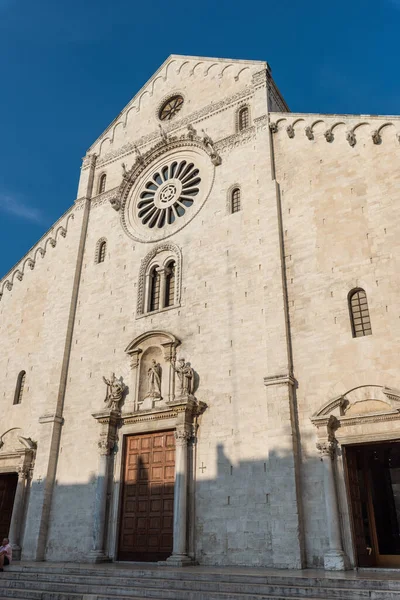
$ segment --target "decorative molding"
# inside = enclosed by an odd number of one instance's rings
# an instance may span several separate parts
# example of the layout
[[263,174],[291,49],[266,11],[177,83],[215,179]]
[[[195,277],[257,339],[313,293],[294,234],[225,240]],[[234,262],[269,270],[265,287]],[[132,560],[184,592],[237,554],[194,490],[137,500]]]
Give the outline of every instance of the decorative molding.
[[284,374],[280,375],[264,377],[264,385],[268,387],[268,386],[279,385],[283,384],[288,385],[294,386],[296,385],[296,381],[294,377],[293,376],[288,374],[288,375]]
[[314,135],[312,130],[310,126],[306,126],[305,128],[305,132],[306,136],[309,140],[314,140]]
[[117,196],[121,206],[121,224],[124,231],[130,238],[143,243],[153,243],[172,236],[185,227],[198,213],[204,205],[210,195],[215,176],[215,168],[209,174],[209,185],[200,202],[191,208],[190,218],[179,223],[177,227],[168,228],[169,233],[164,234],[160,229],[159,232],[162,238],[148,238],[133,231],[128,221],[127,214],[127,205],[131,190],[135,185],[138,179],[148,167],[153,165],[154,162],[165,154],[170,153],[176,150],[184,149],[187,151],[193,149],[194,154],[196,150],[201,150],[200,157],[201,160],[207,156],[214,166],[221,164],[221,160],[210,137],[203,130],[203,137],[194,136],[192,132],[184,133],[179,139],[170,137],[167,143],[163,139],[143,155],[140,160],[136,160],[132,167],[124,178],[119,188]]
[[335,441],[327,439],[329,440],[321,441],[317,442],[316,446],[321,456],[321,458],[328,458],[333,459],[335,454],[335,445],[336,447]]
[[[48,245],[54,248],[60,235],[65,238],[67,233],[69,221],[70,219],[74,220],[73,206],[65,213],[55,223],[37,243],[0,281],[0,301],[6,288],[9,292],[12,290],[15,279],[22,281],[26,268],[33,270],[36,264],[37,255],[40,254],[41,258],[45,256]],[[66,220],[64,224],[60,226],[60,221],[66,217]]]
[[[189,124],[195,125],[210,116],[214,115],[230,108],[237,103],[244,99],[250,101],[253,95],[253,88],[247,87],[242,90],[216,103],[211,103],[199,110],[194,112],[183,118],[175,120],[171,123],[167,124],[164,123],[164,129],[167,134],[172,134],[187,126]],[[140,138],[134,142],[130,142],[117,149],[110,151],[102,158],[98,160],[97,167],[101,167],[122,157],[130,154],[134,152],[138,149],[142,150],[143,147],[153,142],[159,141],[159,131],[157,130]]]
[[230,151],[247,143],[255,139],[256,130],[255,126],[251,126],[251,127],[226,137],[218,141],[215,146],[217,150],[222,153],[226,151]]
[[292,124],[289,124],[286,128],[286,130],[288,137],[292,139],[293,138],[295,137],[295,132],[294,128]]
[[92,166],[94,166],[96,162],[97,156],[95,153],[87,153],[82,159],[82,161],[81,170],[85,170]]
[[189,423],[197,416],[201,415],[208,406],[203,402],[194,400],[194,398],[187,398],[183,401],[176,401],[168,403],[166,406],[145,410],[140,410],[128,413],[122,413],[120,421],[122,426],[149,422],[169,420],[176,420],[180,414],[185,413],[189,422]]
[[193,436],[193,432],[190,432],[186,430],[177,429],[174,433],[176,444],[178,446],[186,446]]
[[325,417],[331,414],[338,406],[340,410],[340,414],[344,414],[344,409],[348,404],[348,400],[342,395],[334,398],[330,400],[314,413],[312,419],[317,419],[320,417]]
[[[294,120],[288,123],[289,117],[283,116],[279,117],[276,113],[277,120],[270,123],[270,131],[275,134],[280,130],[279,125],[286,121],[287,124],[285,129],[289,138],[293,139],[298,131],[296,130],[295,126],[299,121],[303,121],[310,115],[298,116],[296,115],[292,117]],[[378,127],[372,130],[370,134],[373,144],[380,145],[384,140],[381,131],[387,127],[392,126],[400,127],[400,123],[392,122],[384,122]],[[368,122],[360,121],[345,132],[345,138],[351,147],[355,146],[357,142],[356,131],[358,127],[366,125],[373,127],[374,121]],[[305,125],[304,130],[305,136],[310,140],[315,140],[314,127],[321,123],[328,124],[327,119],[317,118],[312,122]],[[328,127],[323,134],[328,143],[332,143],[335,139],[334,131],[337,126],[344,125],[350,121],[335,121]],[[395,132],[396,137],[400,142],[400,132]],[[349,122],[352,124],[353,120]]]
[[91,203],[91,208],[95,207],[100,206],[107,203],[107,202],[111,202],[112,198],[117,196],[119,188],[119,186],[117,186],[107,191],[97,195],[92,198]]

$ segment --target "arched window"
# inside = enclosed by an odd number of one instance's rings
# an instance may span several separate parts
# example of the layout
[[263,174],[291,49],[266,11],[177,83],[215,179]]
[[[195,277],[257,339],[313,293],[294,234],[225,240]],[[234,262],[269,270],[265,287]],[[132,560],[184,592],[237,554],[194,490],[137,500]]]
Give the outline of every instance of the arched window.
[[180,248],[175,244],[171,242],[164,242],[151,250],[142,260],[139,273],[136,317],[139,318],[152,312],[161,311],[167,309],[173,309],[180,306],[181,292],[182,258],[182,254]]
[[164,306],[167,307],[173,306],[175,303],[175,262],[171,261],[165,268],[165,301]]
[[106,174],[104,173],[100,176],[99,180],[98,191],[99,194],[104,192],[106,188]]
[[231,193],[231,213],[235,213],[240,211],[241,209],[241,193],[239,188],[234,188]]
[[349,292],[349,306],[353,337],[360,337],[373,334],[372,333],[370,318],[366,293],[363,289],[358,288]]
[[160,299],[160,288],[161,278],[160,274],[158,270],[159,268],[157,264],[153,268],[150,274],[149,305],[149,312],[151,312],[159,309]]
[[14,396],[14,400],[13,404],[15,405],[21,403],[22,399],[25,382],[26,377],[26,373],[25,371],[21,371],[18,376],[17,378],[17,382]]
[[238,116],[238,127],[239,131],[241,131],[249,127],[250,122],[249,111],[248,107],[241,107],[243,108],[239,109]]
[[100,263],[104,262],[105,261],[106,251],[106,241],[104,240],[100,242],[99,246],[98,244],[97,258],[97,262]]

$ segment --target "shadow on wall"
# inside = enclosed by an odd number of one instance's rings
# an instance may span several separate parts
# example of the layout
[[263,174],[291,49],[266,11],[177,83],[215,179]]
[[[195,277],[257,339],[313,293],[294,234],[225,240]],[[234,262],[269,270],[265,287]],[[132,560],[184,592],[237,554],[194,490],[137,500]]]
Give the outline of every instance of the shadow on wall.
[[[265,458],[232,462],[221,442],[216,447],[215,464],[193,461],[189,468],[188,499],[188,553],[203,565],[239,565],[292,567],[298,565],[301,536],[304,531],[308,567],[322,567],[324,553],[328,548],[322,462],[316,457],[303,460],[303,472],[308,474],[301,490],[306,501],[304,521],[300,527],[295,488],[293,484],[294,468],[292,453],[278,449],[265,450]],[[121,478],[123,485],[119,486],[119,474],[114,473],[108,483],[100,477],[93,476],[85,485],[64,485],[57,482],[54,492],[46,554],[46,561],[85,561],[92,550],[99,527],[96,522],[99,490],[105,490],[104,542],[103,547],[105,554],[117,560],[163,560],[171,554],[173,535],[174,464],[158,464],[142,455],[125,464]],[[34,477],[27,498],[21,543],[23,560],[35,559],[37,537],[39,529],[39,510],[44,497],[45,481]],[[76,457],[84,467],[84,450],[77,449]],[[207,472],[216,472],[216,477],[207,477]],[[191,449],[195,456],[196,440]]]

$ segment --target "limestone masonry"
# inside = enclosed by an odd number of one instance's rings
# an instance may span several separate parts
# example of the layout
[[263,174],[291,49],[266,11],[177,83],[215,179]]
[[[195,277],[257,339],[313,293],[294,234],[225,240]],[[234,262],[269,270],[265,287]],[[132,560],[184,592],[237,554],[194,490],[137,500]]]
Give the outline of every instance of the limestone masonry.
[[399,116],[291,114],[274,82],[267,62],[215,59],[172,55],[90,147],[83,160],[77,196],[73,205],[0,283],[1,351],[0,498],[5,504],[1,535],[9,535],[16,554],[27,560],[70,561],[135,560],[212,565],[255,565],[282,568],[321,567],[338,570],[363,565],[365,547],[378,565],[383,549],[363,527],[363,501],[353,480],[348,448],[361,444],[388,443],[400,439],[400,372],[398,364],[400,331]]

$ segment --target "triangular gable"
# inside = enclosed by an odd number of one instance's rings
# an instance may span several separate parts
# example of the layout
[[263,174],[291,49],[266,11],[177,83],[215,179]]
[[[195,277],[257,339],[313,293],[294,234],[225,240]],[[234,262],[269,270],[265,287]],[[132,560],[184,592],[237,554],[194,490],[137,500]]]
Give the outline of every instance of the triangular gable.
[[159,68],[123,109],[89,148],[87,152],[91,152],[98,143],[111,132],[114,126],[120,121],[124,121],[124,116],[133,109],[140,113],[142,103],[148,94],[151,98],[156,91],[158,81],[166,82],[171,72],[180,73],[184,71],[186,75],[197,75],[201,73],[205,76],[211,74],[220,78],[229,77],[237,81],[247,71],[257,72],[267,69],[268,65],[265,61],[230,59],[176,55],[172,54],[165,60]]

